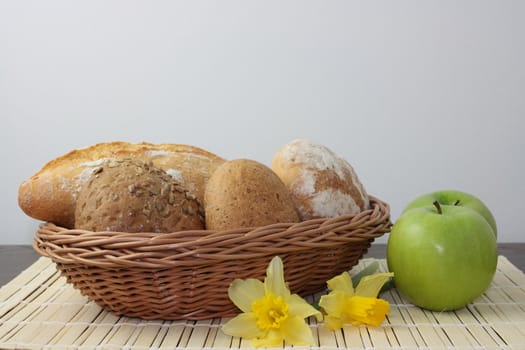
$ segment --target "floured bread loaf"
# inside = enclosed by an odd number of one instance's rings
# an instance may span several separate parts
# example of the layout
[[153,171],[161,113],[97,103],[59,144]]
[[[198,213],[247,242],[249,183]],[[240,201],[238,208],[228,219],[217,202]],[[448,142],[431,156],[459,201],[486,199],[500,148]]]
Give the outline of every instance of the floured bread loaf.
[[268,167],[258,162],[247,159],[238,159],[226,162],[219,167],[209,180],[205,190],[204,205],[206,216],[206,227],[210,230],[224,230],[245,227],[263,226],[276,223],[282,223],[299,222],[299,217],[288,189],[274,172]]
[[100,166],[110,161],[128,158],[148,162],[165,171],[199,199],[203,198],[205,185],[208,179],[214,171],[224,160],[216,155],[194,146],[175,144],[162,144],[114,142],[96,144],[85,148],[72,151],[47,163],[41,170],[22,183],[18,192],[18,202],[21,209],[28,215],[36,219],[50,222],[69,228],[74,227],[76,200],[82,186]]
[[274,156],[272,163],[272,168],[290,190],[302,220],[324,217],[332,217],[349,214],[356,214],[369,207],[368,195],[351,165],[345,160],[337,155],[325,146],[306,140],[294,140],[281,148]]
[[135,160],[125,159],[109,161],[97,169],[83,186],[78,196],[75,214],[75,228],[93,231],[146,232],[172,232],[186,230],[199,230],[204,229],[204,213],[201,203],[176,180],[161,169],[154,167],[151,163]]

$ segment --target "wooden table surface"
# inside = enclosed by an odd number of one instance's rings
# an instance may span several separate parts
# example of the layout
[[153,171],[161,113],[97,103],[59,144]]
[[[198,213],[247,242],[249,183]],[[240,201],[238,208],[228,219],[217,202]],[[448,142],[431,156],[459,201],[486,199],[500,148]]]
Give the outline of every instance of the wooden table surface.
[[[22,271],[28,267],[38,259],[39,255],[35,252],[31,246],[11,245],[0,245],[0,286],[7,283]],[[499,245],[499,254],[505,256],[516,266],[522,271],[525,271],[525,243],[503,243]],[[386,245],[374,243],[365,257],[384,258],[386,251]]]

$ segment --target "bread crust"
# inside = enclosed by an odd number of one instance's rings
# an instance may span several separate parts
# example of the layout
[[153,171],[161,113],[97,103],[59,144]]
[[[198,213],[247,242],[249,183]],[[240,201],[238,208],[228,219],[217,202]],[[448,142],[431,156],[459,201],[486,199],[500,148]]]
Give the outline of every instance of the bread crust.
[[348,162],[323,145],[317,144],[308,140],[295,140],[280,148],[272,160],[272,168],[285,184],[291,193],[302,220],[307,220],[315,218],[332,217],[350,214],[354,215],[369,208],[369,199],[366,191],[353,168]]
[[150,162],[155,166],[165,171],[176,179],[190,192],[202,201],[206,182],[217,167],[226,161],[217,155],[195,146],[180,144],[154,144],[145,142],[133,143],[117,141],[96,144],[83,148],[73,150],[66,154],[49,161],[43,168],[21,184],[18,193],[18,203],[21,209],[29,216],[38,220],[47,221],[68,228],[74,227],[76,201],[82,186],[96,169],[109,160],[132,159]]
[[103,165],[83,186],[78,196],[75,214],[75,228],[93,231],[148,232],[172,232],[186,230],[204,230],[204,212],[201,202],[188,192],[172,177],[162,170],[142,161],[125,159],[112,161]]
[[219,231],[244,227],[250,227],[263,226],[276,223],[283,223],[298,222],[299,218],[290,193],[284,184],[270,168],[256,161],[247,159],[237,159],[226,162],[218,168],[210,179],[206,188],[204,199],[204,206],[206,214],[206,229]]

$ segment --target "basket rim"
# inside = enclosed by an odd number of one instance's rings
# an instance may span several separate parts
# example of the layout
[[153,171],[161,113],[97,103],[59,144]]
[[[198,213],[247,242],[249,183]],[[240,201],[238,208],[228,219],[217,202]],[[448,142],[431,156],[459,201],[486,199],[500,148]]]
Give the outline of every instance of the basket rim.
[[[108,268],[138,267],[149,269],[169,268],[175,266],[199,266],[226,260],[251,259],[309,249],[325,249],[350,242],[371,241],[390,231],[390,205],[376,197],[370,195],[370,208],[355,215],[343,215],[338,217],[313,219],[295,223],[278,223],[265,226],[241,228],[223,231],[193,230],[164,233],[143,232],[137,233],[106,231],[95,232],[77,229],[69,229],[47,222],[39,225],[32,246],[40,255],[50,257],[55,263],[68,264],[80,264]],[[270,250],[264,247],[268,242],[272,242]]]

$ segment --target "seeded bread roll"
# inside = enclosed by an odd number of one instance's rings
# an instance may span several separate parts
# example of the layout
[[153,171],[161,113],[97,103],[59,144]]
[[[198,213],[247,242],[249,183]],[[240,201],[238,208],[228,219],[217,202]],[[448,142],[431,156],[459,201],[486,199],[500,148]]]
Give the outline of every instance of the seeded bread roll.
[[128,158],[152,163],[166,172],[202,201],[206,182],[213,172],[224,160],[216,155],[194,146],[175,144],[162,144],[114,142],[97,144],[70,152],[49,162],[39,171],[21,184],[18,193],[18,202],[21,209],[29,216],[39,220],[51,222],[67,228],[74,228],[76,200],[82,186],[99,167],[110,161]]
[[142,161],[124,159],[110,161],[95,170],[88,181],[84,184],[78,196],[75,214],[75,224],[76,228],[94,231],[146,232],[171,232],[196,229],[204,229],[204,213],[200,202],[178,182],[162,170]]
[[281,148],[274,156],[272,163],[272,168],[285,184],[291,193],[302,220],[325,217],[332,217],[349,214],[354,215],[369,208],[369,198],[355,171],[350,164],[325,146],[306,140],[294,140]]
[[299,217],[292,200],[291,196],[286,187],[274,172],[266,166],[253,160],[243,159],[238,159],[226,162],[218,167],[207,183],[204,199],[204,206],[206,214],[206,228],[212,230],[224,230],[245,227],[263,226],[275,223],[299,222]]

